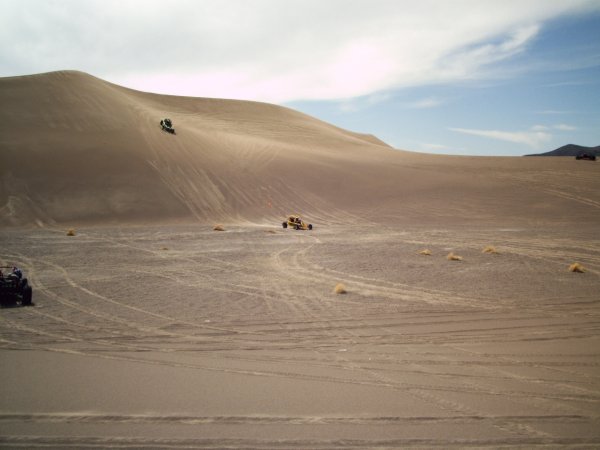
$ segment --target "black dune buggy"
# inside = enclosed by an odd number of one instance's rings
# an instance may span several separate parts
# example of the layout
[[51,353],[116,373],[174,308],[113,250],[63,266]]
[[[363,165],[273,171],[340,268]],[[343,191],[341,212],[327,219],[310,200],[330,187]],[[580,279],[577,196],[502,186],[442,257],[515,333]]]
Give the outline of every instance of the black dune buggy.
[[594,154],[585,153],[581,153],[576,156],[576,160],[583,160],[596,161],[596,155]]
[[168,132],[172,134],[175,134],[175,130],[172,123],[171,119],[167,118],[160,120],[160,125],[162,130]]
[[[32,289],[28,282],[27,278],[24,278],[21,270],[16,267],[8,266],[0,267],[0,304],[2,307],[7,306],[17,306],[15,305],[27,306],[32,305]],[[5,275],[3,269],[9,269]]]

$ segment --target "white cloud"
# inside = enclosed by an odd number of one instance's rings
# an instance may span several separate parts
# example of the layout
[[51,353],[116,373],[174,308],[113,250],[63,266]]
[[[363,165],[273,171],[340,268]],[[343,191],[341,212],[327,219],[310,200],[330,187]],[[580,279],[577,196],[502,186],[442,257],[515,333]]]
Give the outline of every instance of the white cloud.
[[549,129],[550,128],[544,125],[536,125],[531,128],[534,131],[548,131]]
[[577,130],[577,127],[571,125],[565,124],[558,124],[553,126],[555,127],[553,128],[563,131],[573,131]]
[[544,21],[567,13],[599,8],[598,0],[529,0],[518,4],[502,0],[405,1],[385,0],[358,1],[336,0],[211,0],[131,1],[103,0],[44,2],[28,0],[4,0],[0,26],[0,40],[11,43],[0,48],[0,76],[14,75],[70,68],[82,70],[137,89],[184,95],[253,99],[276,102],[316,99],[350,99],[396,88],[477,77],[492,65],[523,52],[538,33]]
[[542,145],[548,142],[552,139],[552,135],[547,132],[535,128],[528,131],[511,131],[489,130],[466,129],[462,128],[448,128],[449,130],[465,134],[473,135],[492,139],[510,142],[518,144],[522,144],[535,149],[541,148]]
[[539,125],[534,125],[529,130],[523,131],[484,130],[448,127],[449,130],[464,134],[471,135],[518,144],[525,145],[531,148],[536,149],[543,148],[544,144],[549,143],[553,137],[551,130],[573,131],[578,128],[565,124],[551,125],[553,126]]
[[540,29],[540,24],[532,24],[509,31],[504,40],[496,43],[489,43],[477,44],[463,48],[459,48],[456,52],[450,53],[446,58],[442,60],[439,68],[442,75],[444,74],[450,78],[475,78],[480,70],[486,66],[512,57],[519,53],[525,51],[527,43],[537,35]]
[[357,102],[353,101],[343,101],[345,102],[341,102],[338,106],[339,111],[343,113],[354,113],[362,110],[363,109],[362,105]]
[[439,98],[433,97],[428,97],[412,102],[405,103],[405,107],[412,109],[427,109],[436,107],[441,105],[445,102]]
[[338,108],[340,112],[347,113],[353,113],[361,111],[365,109],[384,102],[388,101],[391,97],[390,93],[384,92],[379,92],[363,97],[353,98],[344,100],[338,104]]

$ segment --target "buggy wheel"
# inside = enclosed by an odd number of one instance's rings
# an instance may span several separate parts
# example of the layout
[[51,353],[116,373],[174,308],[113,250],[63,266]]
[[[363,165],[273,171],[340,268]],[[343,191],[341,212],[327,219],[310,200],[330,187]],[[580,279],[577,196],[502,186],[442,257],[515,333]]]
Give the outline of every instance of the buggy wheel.
[[308,227],[309,230],[312,230],[313,228],[312,224],[309,224]]
[[299,230],[300,228],[300,226],[296,224],[295,227],[294,225],[295,230]]
[[32,303],[32,290],[31,286],[27,285],[23,290],[22,299],[21,304],[24,306],[30,306]]
[[283,222],[282,225],[282,226],[285,230],[288,226],[287,222]]

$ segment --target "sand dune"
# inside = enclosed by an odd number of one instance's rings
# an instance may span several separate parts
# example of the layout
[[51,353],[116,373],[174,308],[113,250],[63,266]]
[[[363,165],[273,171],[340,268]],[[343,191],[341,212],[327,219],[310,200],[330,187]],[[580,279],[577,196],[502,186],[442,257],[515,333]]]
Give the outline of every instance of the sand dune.
[[[473,158],[418,154],[392,149],[375,137],[346,131],[290,109],[263,103],[154,95],[126,89],[79,72],[70,71],[0,79],[0,142],[1,148],[0,223],[7,225],[74,223],[192,220],[224,222],[249,221],[270,223],[293,210],[312,217],[312,222],[330,222],[356,216],[378,221],[418,222],[492,220],[543,222],[547,216],[560,220],[595,221],[600,203],[600,191],[596,167],[558,158]],[[162,132],[157,124],[165,115],[173,119],[177,132],[175,136]]]
[[[316,210],[323,207],[317,200],[307,203],[306,196],[329,197],[323,189],[341,191],[341,187],[351,183],[343,180],[320,181],[344,170],[340,163],[354,165],[368,157],[361,152],[366,149],[381,153],[386,146],[372,137],[347,132],[291,110],[271,105],[248,102],[171,97],[140,93],[116,86],[80,72],[59,72],[41,75],[2,79],[0,83],[3,184],[0,199],[4,222],[25,223],[37,220],[44,222],[179,219],[229,220],[260,217],[271,212],[266,207],[274,204],[282,210],[312,207]],[[178,134],[172,136],[161,131],[157,122],[166,115],[173,118]]]

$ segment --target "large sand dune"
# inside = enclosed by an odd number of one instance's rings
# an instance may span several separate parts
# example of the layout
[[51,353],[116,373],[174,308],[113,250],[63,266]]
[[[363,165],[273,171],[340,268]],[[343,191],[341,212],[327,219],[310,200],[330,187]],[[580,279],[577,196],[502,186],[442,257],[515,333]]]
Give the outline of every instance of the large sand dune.
[[[35,306],[0,308],[0,448],[320,448],[599,448],[600,438],[600,164],[565,158],[501,158],[436,156],[393,150],[373,137],[345,131],[288,109],[259,103],[160,96],[131,91],[74,71],[0,80],[0,265],[17,264],[33,284]],[[304,214],[316,227],[311,231],[282,230],[280,223],[291,210]],[[166,115],[175,120],[176,136],[160,131],[158,121]],[[576,260],[586,268],[585,274],[566,270]],[[338,282],[346,286],[345,296],[332,292]],[[224,225],[224,233],[211,229],[217,221]],[[482,253],[485,246],[495,246],[497,253]],[[76,227],[76,236],[66,236],[67,227]],[[463,261],[448,261],[450,251]]]
[[[298,211],[318,222],[345,220],[357,216],[377,221],[390,220],[423,223],[434,221],[512,220],[542,222],[547,219],[590,221],[596,220],[600,198],[597,167],[563,159],[475,158],[426,155],[394,150],[372,136],[348,132],[289,109],[262,103],[153,95],[123,88],[79,72],[57,72],[48,74],[0,79],[0,223],[7,225],[127,221],[145,223],[149,220],[254,221],[276,221],[289,212]],[[165,116],[172,118],[178,133],[174,136],[159,130],[159,120]]]
[[[25,223],[37,220],[47,222],[132,220],[141,222],[151,219],[190,219],[229,220],[273,216],[287,210],[327,211],[340,195],[359,191],[355,184],[362,182],[361,167],[372,177],[368,169],[391,150],[374,138],[344,131],[289,109],[261,103],[161,96],[131,91],[78,72],[58,72],[43,75],[2,79],[0,83],[3,187],[0,196],[4,222]],[[160,130],[158,120],[168,116],[173,120],[178,133],[175,137]]]

